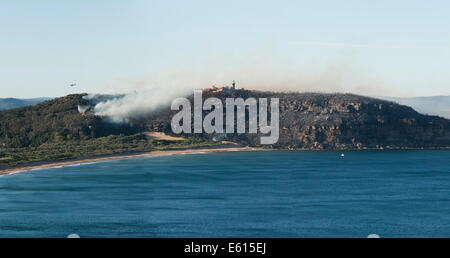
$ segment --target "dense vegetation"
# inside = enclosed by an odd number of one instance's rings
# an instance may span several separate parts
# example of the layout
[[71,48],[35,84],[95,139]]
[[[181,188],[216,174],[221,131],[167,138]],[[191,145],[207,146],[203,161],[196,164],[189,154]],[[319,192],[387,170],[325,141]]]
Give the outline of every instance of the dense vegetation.
[[0,148],[0,166],[12,166],[30,162],[43,161],[54,161],[77,158],[85,158],[95,156],[112,155],[117,154],[147,152],[150,151],[189,148],[201,146],[208,146],[218,144],[206,141],[201,138],[190,138],[180,141],[148,140],[144,134],[139,133],[134,135],[112,135],[89,139],[75,140],[75,139],[60,141],[53,141],[47,142],[37,147],[9,148]]
[[100,155],[138,152],[174,148],[188,148],[194,146],[209,144],[216,144],[200,138],[191,137],[182,141],[164,141],[148,140],[145,135],[141,133],[144,129],[140,125],[133,126],[126,124],[116,124],[108,122],[100,117],[89,114],[82,116],[78,111],[77,105],[88,103],[83,99],[83,95],[70,95],[65,97],[47,101],[31,106],[8,110],[0,112],[0,166],[8,166],[37,161],[49,161]]

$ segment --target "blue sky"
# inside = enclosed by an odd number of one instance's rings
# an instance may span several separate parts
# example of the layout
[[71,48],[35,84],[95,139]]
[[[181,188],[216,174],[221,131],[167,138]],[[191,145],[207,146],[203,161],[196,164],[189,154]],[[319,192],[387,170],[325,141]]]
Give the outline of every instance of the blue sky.
[[[291,90],[341,91],[372,95],[417,96],[450,95],[450,21],[448,1],[213,1],[196,1],[90,0],[65,1],[47,0],[1,0],[0,5],[0,97],[27,97],[60,96],[76,92],[104,92],[173,84],[179,78],[180,83],[193,83],[198,88],[235,79],[247,88],[270,87],[282,89],[284,85]],[[77,83],[76,89],[68,87],[69,83]]]

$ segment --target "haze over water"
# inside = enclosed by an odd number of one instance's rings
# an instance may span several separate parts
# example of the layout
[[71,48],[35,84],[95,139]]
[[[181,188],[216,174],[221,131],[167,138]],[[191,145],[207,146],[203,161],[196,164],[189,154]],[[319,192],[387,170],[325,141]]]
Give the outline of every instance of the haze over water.
[[138,158],[24,172],[0,177],[0,237],[65,237],[70,234],[77,234],[83,237],[365,237],[370,234],[377,234],[383,237],[450,237],[450,150],[405,150],[401,151],[346,151],[343,158],[337,151],[262,151],[179,155]]

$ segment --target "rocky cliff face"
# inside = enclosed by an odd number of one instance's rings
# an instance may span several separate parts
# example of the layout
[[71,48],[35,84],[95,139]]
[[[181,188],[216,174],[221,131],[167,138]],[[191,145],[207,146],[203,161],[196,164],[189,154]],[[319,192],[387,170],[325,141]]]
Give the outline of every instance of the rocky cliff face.
[[285,98],[280,106],[281,112],[281,134],[279,146],[290,148],[328,149],[397,148],[403,148],[439,147],[450,146],[450,121],[442,118],[422,115],[416,112],[412,108],[381,100],[353,95],[329,94],[294,94],[293,96]]
[[[280,137],[278,143],[265,147],[295,149],[357,149],[376,148],[380,149],[387,148],[433,148],[450,147],[450,120],[435,116],[421,115],[410,107],[378,99],[349,94],[292,93],[279,93],[238,90],[231,93],[204,93],[204,99],[211,96],[220,98],[224,101],[228,97],[280,98]],[[146,129],[170,132],[170,120],[175,112],[166,110],[143,121]],[[227,135],[227,139],[258,147],[261,134]],[[200,136],[210,138],[214,136],[204,134]]]

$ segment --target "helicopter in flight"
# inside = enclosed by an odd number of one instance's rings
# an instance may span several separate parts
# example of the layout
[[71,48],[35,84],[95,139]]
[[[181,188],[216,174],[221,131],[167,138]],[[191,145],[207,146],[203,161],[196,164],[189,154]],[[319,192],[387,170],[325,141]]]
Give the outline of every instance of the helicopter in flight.
[[75,87],[76,85],[77,84],[74,83],[70,84],[70,87]]

